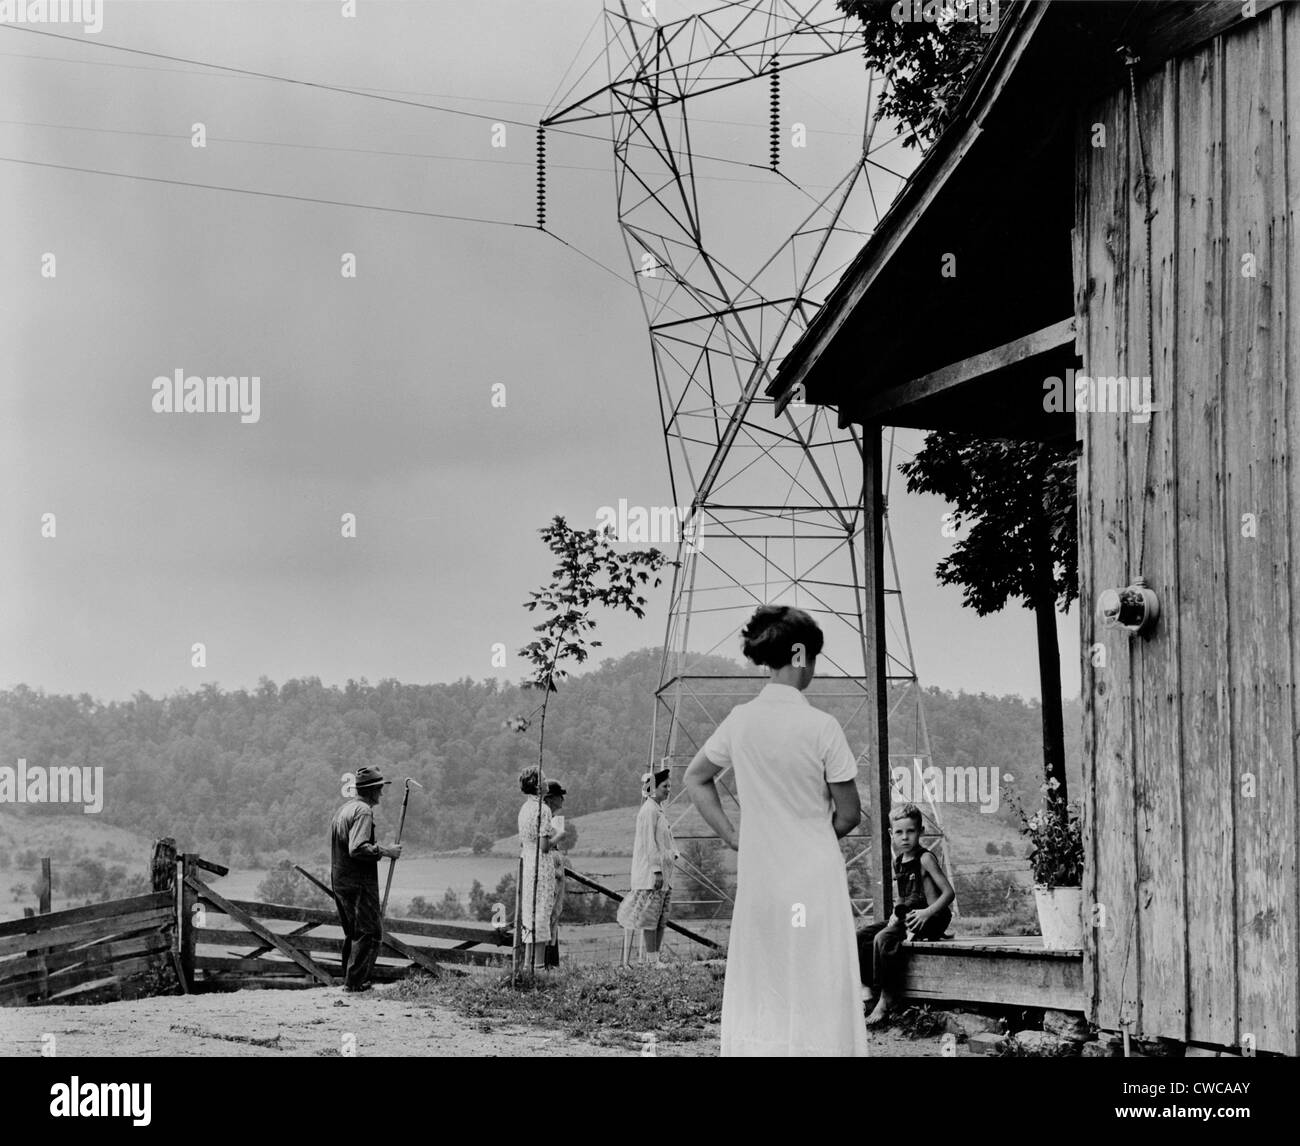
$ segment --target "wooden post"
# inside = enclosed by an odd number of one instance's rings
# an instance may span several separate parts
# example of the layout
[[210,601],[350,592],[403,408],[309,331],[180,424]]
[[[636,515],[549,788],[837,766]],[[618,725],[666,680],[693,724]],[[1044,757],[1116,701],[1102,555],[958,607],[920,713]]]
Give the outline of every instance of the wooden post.
[[49,857],[41,859],[41,883],[39,889],[39,914],[45,914],[51,913],[52,882],[51,861]]
[[[38,890],[38,912],[42,915],[51,913],[52,882],[51,859],[47,857],[41,860],[41,875]],[[38,958],[40,979],[39,994],[40,999],[46,999],[49,995],[48,972],[45,949],[41,948],[27,953]]]
[[514,987],[522,959],[522,940],[520,912],[522,891],[523,861],[521,853],[517,873],[512,958],[512,985]]
[[893,903],[892,854],[889,818],[891,796],[888,721],[888,690],[885,628],[882,443],[881,424],[872,422],[863,425],[864,475],[864,510],[863,619],[869,654],[864,667],[867,698],[876,708],[875,719],[867,722],[867,755],[876,765],[876,830],[878,834],[873,899],[873,922],[884,923],[891,917]]
[[189,881],[195,876],[194,858],[184,853],[178,860],[180,869],[176,883],[180,911],[179,928],[179,948],[182,982],[187,994],[194,986],[196,940],[193,913],[198,898]]

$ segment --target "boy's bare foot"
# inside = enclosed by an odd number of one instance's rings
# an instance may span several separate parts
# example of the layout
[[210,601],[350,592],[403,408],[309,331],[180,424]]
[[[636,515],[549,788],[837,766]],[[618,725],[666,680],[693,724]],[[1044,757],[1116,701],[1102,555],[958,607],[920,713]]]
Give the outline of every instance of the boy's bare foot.
[[878,1026],[883,1023],[888,1016],[889,1010],[889,1005],[886,1000],[882,998],[878,1001],[876,1006],[866,1020],[866,1026],[871,1027]]

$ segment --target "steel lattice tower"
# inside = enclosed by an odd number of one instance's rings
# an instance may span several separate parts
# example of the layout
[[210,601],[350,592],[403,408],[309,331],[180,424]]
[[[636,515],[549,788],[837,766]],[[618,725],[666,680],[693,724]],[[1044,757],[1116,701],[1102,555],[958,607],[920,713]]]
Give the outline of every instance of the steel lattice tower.
[[[905,177],[882,163],[877,155],[897,140],[876,140],[878,79],[868,75],[864,130],[846,175],[820,200],[780,172],[780,77],[792,69],[862,49],[862,27],[827,0],[745,0],[662,25],[653,18],[651,4],[620,2],[604,11],[607,83],[573,102],[560,101],[542,127],[604,119],[611,124],[619,221],[647,320],[674,504],[690,507],[678,545],[648,759],[672,766],[675,781],[713,728],[734,705],[754,696],[765,677],[718,674],[712,655],[738,656],[740,630],[757,604],[795,604],[817,617],[827,641],[808,697],[840,718],[852,746],[861,746],[872,711],[864,676],[869,652],[862,619],[863,447],[855,426],[840,431],[834,408],[792,403],[778,417],[763,390],[820,305],[818,291],[829,288],[868,236],[853,223],[873,225]],[[727,203],[701,186],[700,169],[720,160],[694,147],[686,106],[747,83],[770,90],[771,162],[741,164],[768,172],[771,193],[804,200],[793,227],[775,225],[771,234],[729,233]],[[894,584],[886,586],[891,721],[912,749],[890,754],[930,763],[930,748],[887,518],[884,539]],[[868,813],[846,849],[860,913],[869,906],[862,889],[871,886],[873,817]],[[669,810],[679,841],[714,839],[677,784]],[[864,809],[874,808],[871,760],[858,774]],[[735,793],[725,772],[718,786],[729,815],[738,812]],[[942,836],[936,808],[928,806],[927,835]],[[727,894],[715,885],[717,914],[730,913]],[[753,266],[754,250],[775,252]],[[888,194],[878,193],[881,180],[893,180]]]

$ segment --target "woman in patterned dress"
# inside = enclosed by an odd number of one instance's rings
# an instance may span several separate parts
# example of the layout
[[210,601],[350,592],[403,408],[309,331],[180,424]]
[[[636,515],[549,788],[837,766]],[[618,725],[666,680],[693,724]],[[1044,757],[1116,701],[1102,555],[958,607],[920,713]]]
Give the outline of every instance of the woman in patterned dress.
[[678,856],[667,816],[662,806],[671,791],[670,770],[663,770],[642,775],[644,801],[638,813],[634,841],[629,895],[620,904],[616,919],[625,930],[621,966],[629,966],[634,931],[641,930],[644,936],[643,958],[648,953],[652,965],[661,965],[659,950],[670,910],[672,870]]
[[[524,964],[533,967],[533,943],[548,944],[552,934],[551,924],[555,897],[554,859],[550,854],[552,843],[551,811],[543,800],[540,807],[537,799],[539,769],[534,766],[523,770],[520,775],[520,789],[527,797],[518,814],[518,831],[520,839],[522,870],[518,911],[524,949]],[[539,882],[537,878],[539,862],[543,874]],[[537,851],[540,835],[540,857]]]

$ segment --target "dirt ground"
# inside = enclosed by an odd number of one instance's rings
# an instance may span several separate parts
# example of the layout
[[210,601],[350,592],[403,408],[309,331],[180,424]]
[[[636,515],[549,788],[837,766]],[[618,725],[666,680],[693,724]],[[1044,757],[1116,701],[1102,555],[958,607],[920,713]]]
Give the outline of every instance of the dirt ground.
[[[640,1057],[640,1044],[634,1035],[618,1033],[597,1036],[602,1042],[574,1039],[562,1030],[473,1019],[448,1009],[386,997],[389,989],[382,986],[363,996],[346,996],[339,987],[308,990],[244,990],[220,994],[158,997],[88,1006],[55,1006],[0,1009],[0,1054],[11,1056],[41,1055],[45,1034],[54,1035],[56,1056],[276,1057],[337,1056],[350,1052],[358,1056],[598,1057]],[[936,1039],[910,1040],[887,1032],[869,1034],[873,1056],[939,1056]],[[705,1039],[683,1043],[659,1042],[657,1057],[717,1057],[720,1048],[716,1026]]]

